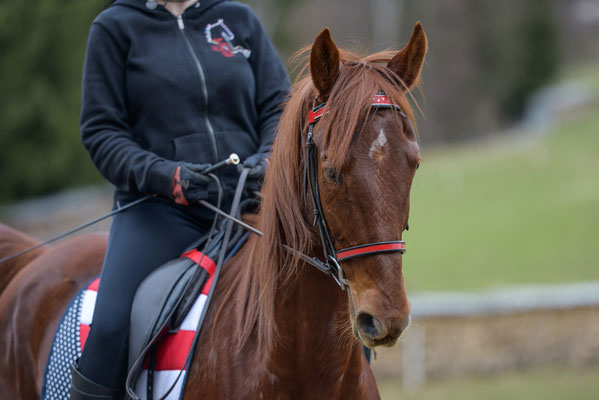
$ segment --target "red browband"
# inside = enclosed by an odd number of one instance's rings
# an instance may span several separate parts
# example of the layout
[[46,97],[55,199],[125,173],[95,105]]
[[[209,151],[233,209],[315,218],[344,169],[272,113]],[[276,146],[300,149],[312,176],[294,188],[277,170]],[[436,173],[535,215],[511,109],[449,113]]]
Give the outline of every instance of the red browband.
[[[384,106],[388,108],[395,108],[401,111],[401,108],[397,105],[391,102],[389,98],[384,94],[375,94],[372,99],[372,107],[379,107]],[[319,120],[326,112],[326,103],[322,103],[309,112],[309,123],[312,124]]]
[[337,260],[341,261],[360,256],[391,252],[398,252],[405,253],[406,249],[405,241],[390,241],[388,242],[381,242],[357,246],[344,249],[337,251]]
[[316,107],[311,111],[309,113],[309,123],[312,124],[316,122],[324,113],[325,115],[326,107],[326,103],[322,103],[322,104]]
[[394,106],[394,105],[385,94],[377,94],[373,96],[372,103],[373,106],[380,105],[385,105]]

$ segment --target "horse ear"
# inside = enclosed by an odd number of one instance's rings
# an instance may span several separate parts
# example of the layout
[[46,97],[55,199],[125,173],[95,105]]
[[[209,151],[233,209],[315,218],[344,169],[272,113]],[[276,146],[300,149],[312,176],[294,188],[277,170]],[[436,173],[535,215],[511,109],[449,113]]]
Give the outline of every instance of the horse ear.
[[339,73],[339,51],[331,36],[329,29],[327,27],[319,33],[312,46],[310,56],[310,71],[313,83],[318,92],[321,99],[326,99],[330,93]]
[[427,39],[423,29],[421,23],[417,22],[414,28],[413,32],[407,45],[399,52],[394,56],[392,60],[388,63],[387,67],[397,74],[402,80],[409,90],[417,81],[421,71],[426,53],[427,49]]

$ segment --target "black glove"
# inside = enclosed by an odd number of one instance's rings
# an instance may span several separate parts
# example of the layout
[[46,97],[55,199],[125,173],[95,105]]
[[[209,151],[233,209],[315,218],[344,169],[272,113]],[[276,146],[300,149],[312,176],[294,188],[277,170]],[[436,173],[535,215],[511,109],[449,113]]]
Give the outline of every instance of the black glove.
[[172,196],[175,202],[182,205],[197,204],[199,200],[208,198],[208,185],[211,179],[202,173],[205,170],[211,165],[209,164],[180,163],[175,172],[172,183]]
[[250,168],[248,175],[248,179],[252,179],[263,178],[266,172],[268,164],[268,154],[258,153],[250,156],[245,160],[239,168],[241,171],[241,168]]
[[263,153],[258,153],[250,156],[240,165],[238,167],[241,172],[241,168],[250,168],[247,178],[245,190],[245,197],[256,197],[254,192],[258,192],[261,190],[263,179],[265,175],[268,164],[268,155]]

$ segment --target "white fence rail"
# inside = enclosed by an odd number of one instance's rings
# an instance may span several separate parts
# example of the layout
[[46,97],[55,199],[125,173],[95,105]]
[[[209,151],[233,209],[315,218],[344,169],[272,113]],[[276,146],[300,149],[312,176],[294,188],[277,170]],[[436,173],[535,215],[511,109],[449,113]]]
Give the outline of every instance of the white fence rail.
[[421,293],[410,296],[413,317],[418,318],[450,316],[470,316],[522,312],[543,309],[559,309],[589,306],[599,306],[599,282],[579,282],[556,285],[538,285],[505,287],[481,292],[466,293],[460,292],[443,292]]

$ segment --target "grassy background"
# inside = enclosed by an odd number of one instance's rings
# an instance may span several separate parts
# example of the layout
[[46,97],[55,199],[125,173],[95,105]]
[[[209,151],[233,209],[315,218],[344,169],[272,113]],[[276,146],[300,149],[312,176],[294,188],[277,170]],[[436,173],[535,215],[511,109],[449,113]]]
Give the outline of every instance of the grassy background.
[[[517,132],[498,138],[446,148],[422,150],[423,161],[413,185],[411,201],[410,231],[404,234],[409,250],[404,259],[404,272],[409,290],[466,290],[521,283],[553,283],[599,279],[599,262],[595,251],[599,232],[599,112],[595,109],[584,111],[561,121],[546,132]],[[585,84],[599,94],[599,74],[596,69],[576,74],[585,78]]]
[[587,400],[599,398],[599,367],[580,370],[570,370],[550,369],[541,371],[514,373],[498,376],[436,382],[429,383],[424,387],[410,390],[402,389],[398,380],[382,380],[378,381],[380,393],[383,400],[393,400],[397,399],[408,400],[476,400],[482,399],[491,400],[518,399],[535,400],[555,400],[559,399],[570,400]]

